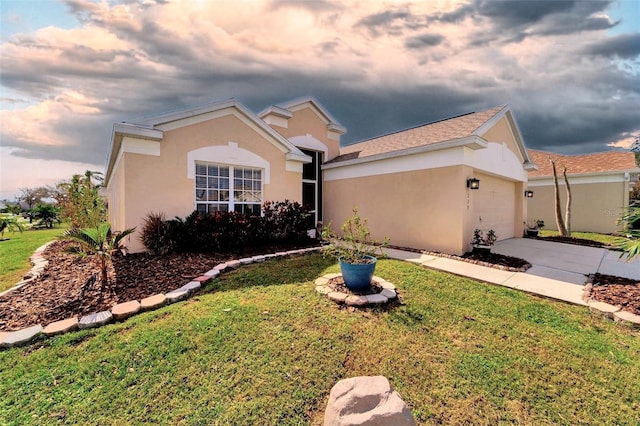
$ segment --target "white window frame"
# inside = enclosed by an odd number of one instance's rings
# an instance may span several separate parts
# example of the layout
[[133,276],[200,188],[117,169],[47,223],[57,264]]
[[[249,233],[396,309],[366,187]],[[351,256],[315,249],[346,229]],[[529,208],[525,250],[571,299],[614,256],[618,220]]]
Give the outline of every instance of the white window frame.
[[[194,209],[198,211],[198,205],[205,205],[207,212],[217,211],[219,210],[211,210],[209,206],[217,206],[226,205],[229,212],[235,211],[236,206],[243,205],[257,205],[261,207],[264,201],[264,186],[265,170],[258,167],[243,166],[203,161],[194,161]],[[228,188],[224,189],[217,188],[214,190],[228,190],[229,194],[229,201],[212,201],[208,200],[204,201],[197,199],[197,190],[203,188],[198,188],[198,177],[205,177],[207,180],[207,187],[203,189],[209,192],[208,179],[221,176],[210,176],[207,171],[207,175],[201,175],[197,174],[197,170],[198,166],[215,166],[219,168],[224,168],[228,169],[228,176],[225,176],[229,182]],[[258,202],[245,202],[237,200],[235,194],[235,182],[236,178],[235,175],[237,169],[256,171],[260,171],[260,185],[259,189],[260,199]],[[251,182],[255,181],[254,177],[249,178]],[[242,177],[243,180],[248,178]]]

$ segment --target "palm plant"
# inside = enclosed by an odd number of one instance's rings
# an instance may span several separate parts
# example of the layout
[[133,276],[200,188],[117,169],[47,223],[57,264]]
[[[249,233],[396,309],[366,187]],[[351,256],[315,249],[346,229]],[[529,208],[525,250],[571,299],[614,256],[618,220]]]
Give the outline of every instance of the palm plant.
[[112,234],[110,224],[104,223],[95,228],[87,228],[83,229],[75,227],[72,227],[65,231],[60,238],[76,242],[80,244],[80,248],[77,248],[73,251],[81,255],[97,255],[100,260],[101,268],[101,288],[103,291],[108,282],[107,269],[107,261],[111,259],[113,253],[122,247],[120,243],[127,236],[134,232],[135,228],[128,229],[118,233]]
[[59,222],[59,216],[60,210],[58,207],[48,204],[39,204],[32,210],[34,217],[40,220],[40,224],[48,228],[53,228],[53,222]]
[[622,249],[622,253],[620,257],[626,257],[628,261],[640,256],[640,229],[634,229],[640,222],[640,203],[636,203],[628,208],[620,219],[620,223],[624,224],[627,229],[627,238],[628,240],[621,244],[619,248]]
[[4,232],[7,230],[14,232],[17,230],[22,233],[24,229],[22,225],[19,221],[16,216],[2,216],[0,219],[0,239],[4,239]]

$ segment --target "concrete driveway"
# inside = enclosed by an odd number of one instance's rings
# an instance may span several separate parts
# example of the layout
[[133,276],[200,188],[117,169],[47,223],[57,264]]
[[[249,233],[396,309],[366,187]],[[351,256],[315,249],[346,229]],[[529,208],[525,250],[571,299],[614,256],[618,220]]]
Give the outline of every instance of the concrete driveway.
[[493,252],[520,258],[527,260],[533,266],[525,273],[575,284],[584,284],[588,275],[596,272],[633,279],[640,279],[640,259],[629,262],[619,259],[620,252],[603,249],[524,238],[514,238],[497,242],[492,249]]

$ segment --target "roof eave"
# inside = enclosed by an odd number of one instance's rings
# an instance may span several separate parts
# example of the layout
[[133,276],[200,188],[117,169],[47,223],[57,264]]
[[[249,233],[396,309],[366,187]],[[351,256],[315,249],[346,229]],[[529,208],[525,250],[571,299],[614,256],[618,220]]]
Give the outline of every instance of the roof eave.
[[453,139],[452,140],[414,147],[396,151],[372,155],[365,157],[331,163],[323,165],[323,169],[328,169],[376,161],[422,153],[435,151],[459,147],[466,147],[474,150],[486,148],[489,142],[478,136],[468,136],[468,137]]

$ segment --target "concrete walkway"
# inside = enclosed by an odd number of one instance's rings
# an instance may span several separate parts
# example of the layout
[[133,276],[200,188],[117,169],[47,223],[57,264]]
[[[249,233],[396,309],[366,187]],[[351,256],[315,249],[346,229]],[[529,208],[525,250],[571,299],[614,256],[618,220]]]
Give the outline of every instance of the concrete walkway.
[[494,252],[522,258],[534,265],[526,272],[510,272],[453,259],[393,249],[384,250],[390,258],[412,262],[431,269],[442,271],[488,283],[504,286],[578,305],[587,306],[583,298],[584,285],[588,274],[597,272],[631,278],[640,278],[640,259],[630,263],[618,260],[619,253],[602,249],[528,239],[517,238],[499,242],[494,247]]

